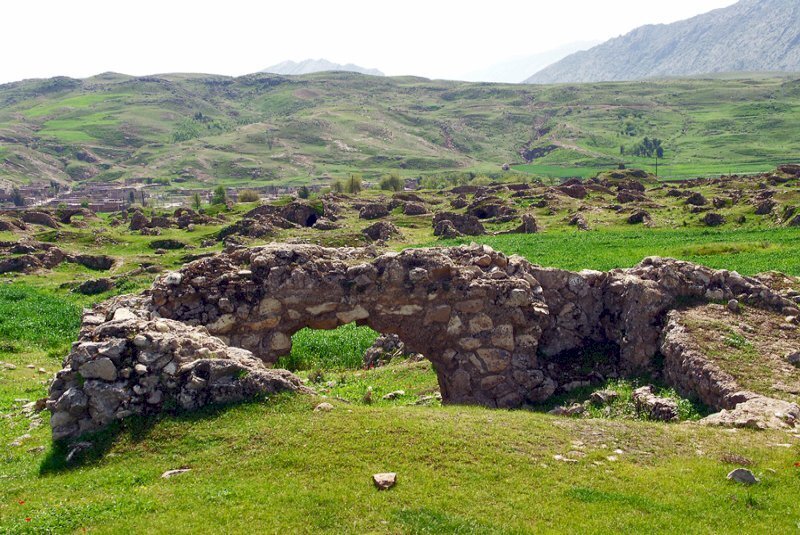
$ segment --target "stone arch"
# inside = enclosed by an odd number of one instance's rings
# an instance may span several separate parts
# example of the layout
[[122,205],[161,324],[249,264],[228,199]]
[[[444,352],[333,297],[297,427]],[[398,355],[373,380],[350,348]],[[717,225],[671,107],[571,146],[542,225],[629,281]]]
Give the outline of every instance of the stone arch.
[[[800,315],[797,305],[756,279],[675,260],[652,257],[627,270],[573,272],[535,266],[517,256],[508,257],[483,245],[442,249],[415,249],[379,255],[373,249],[327,249],[315,246],[283,244],[239,249],[193,262],[159,279],[143,294],[113,298],[84,315],[80,336],[51,385],[48,403],[54,439],[74,437],[131,415],[160,412],[168,401],[190,410],[211,403],[236,401],[283,390],[305,391],[300,379],[286,371],[266,367],[291,349],[291,334],[302,328],[330,329],[354,321],[384,333],[396,333],[411,351],[422,354],[434,364],[444,402],[479,404],[492,407],[518,407],[550,397],[565,379],[547,365],[547,359],[600,341],[618,345],[622,372],[649,371],[658,352],[670,358],[668,379],[684,390],[707,394],[707,364],[684,347],[670,312],[680,300],[738,300],[785,314]],[[762,413],[775,412],[773,400],[766,404],[747,398]],[[737,393],[719,408],[737,407],[744,399]],[[786,412],[800,416],[800,408],[792,404]]]
[[521,269],[522,264],[490,249],[414,249],[377,256],[360,249],[327,249],[311,246],[267,246],[198,261],[172,277],[157,282],[152,291],[154,309],[158,316],[208,328],[208,332],[230,345],[248,350],[269,364],[290,351],[292,334],[303,328],[332,329],[351,322],[366,325],[379,332],[399,335],[410,352],[421,353],[433,363],[445,401],[459,403],[475,403],[498,407],[513,407],[547,398],[556,387],[537,366],[536,354],[543,316],[548,314],[537,281]]

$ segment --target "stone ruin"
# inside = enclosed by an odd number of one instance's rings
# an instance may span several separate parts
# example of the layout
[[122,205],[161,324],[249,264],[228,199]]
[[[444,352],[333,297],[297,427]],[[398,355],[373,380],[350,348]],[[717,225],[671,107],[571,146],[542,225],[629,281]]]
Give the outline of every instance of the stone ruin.
[[[176,406],[191,410],[210,403],[234,401],[285,390],[304,390],[301,381],[289,372],[268,367],[291,349],[291,336],[301,328],[330,329],[353,322],[399,337],[408,352],[423,354],[434,366],[444,403],[478,404],[490,407],[515,408],[547,400],[566,380],[547,362],[595,343],[609,344],[619,348],[616,365],[622,373],[652,372],[658,354],[665,354],[667,370],[688,369],[665,376],[681,389],[720,409],[737,409],[733,393],[722,399],[709,383],[708,362],[689,362],[671,333],[669,312],[687,299],[710,300],[738,299],[751,305],[798,314],[795,304],[755,279],[675,260],[648,258],[632,269],[574,272],[536,266],[518,256],[509,257],[486,246],[422,249],[380,254],[374,248],[325,248],[308,245],[276,244],[262,247],[232,248],[228,252],[196,261],[162,277],[140,295],[112,298],[85,314],[80,334],[50,390],[49,406],[54,439],[73,438],[134,414],[152,414]],[[797,405],[773,400],[767,411],[781,410],[781,421],[790,426],[800,415]]]

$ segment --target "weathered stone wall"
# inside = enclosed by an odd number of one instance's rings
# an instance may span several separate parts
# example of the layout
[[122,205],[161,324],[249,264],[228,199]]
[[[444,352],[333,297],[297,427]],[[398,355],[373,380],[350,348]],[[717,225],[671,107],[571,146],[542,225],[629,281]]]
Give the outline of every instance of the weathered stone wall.
[[385,334],[397,334],[410,352],[423,354],[435,367],[444,402],[509,408],[544,400],[555,392],[562,378],[550,376],[537,356],[549,357],[597,342],[611,342],[619,346],[622,371],[648,371],[658,350],[667,312],[683,299],[719,300],[735,297],[752,305],[796,311],[796,305],[756,280],[679,261],[651,257],[628,270],[572,272],[535,266],[518,256],[508,257],[485,246],[409,250],[379,255],[372,249],[327,249],[315,246],[281,244],[236,250],[197,261],[163,277],[140,296],[123,296],[98,305],[84,320],[82,332],[51,389],[49,402],[55,438],[75,436],[131,414],[157,413],[168,399],[187,408],[269,392],[302,388],[298,379],[287,372],[268,370],[264,365],[291,351],[291,335],[305,327],[329,329],[355,321]]
[[311,246],[280,246],[249,249],[202,260],[156,283],[152,290],[153,311],[162,317],[207,327],[211,334],[234,346],[246,348],[269,364],[290,351],[292,334],[305,327],[331,329],[354,321],[380,332],[399,335],[409,351],[425,355],[436,368],[443,397],[453,403],[476,403],[490,406],[511,407],[547,398],[556,387],[537,367],[536,354],[543,319],[548,313],[539,284],[528,272],[529,264],[521,259],[511,259],[489,248],[415,249],[373,257],[361,249],[327,249]]

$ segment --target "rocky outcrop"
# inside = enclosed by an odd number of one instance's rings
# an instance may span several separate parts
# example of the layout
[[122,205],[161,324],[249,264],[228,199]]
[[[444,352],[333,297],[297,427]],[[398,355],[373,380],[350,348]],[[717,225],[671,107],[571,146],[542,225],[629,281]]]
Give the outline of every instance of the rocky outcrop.
[[[716,300],[733,297],[756,306],[797,310],[794,304],[756,280],[679,261],[650,257],[634,268],[603,273],[592,271],[575,272],[537,267],[517,256],[508,257],[485,246],[409,250],[379,255],[372,249],[329,249],[307,245],[275,245],[241,249],[196,261],[157,280],[143,295],[116,298],[99,305],[85,318],[80,337],[50,393],[57,437],[72,436],[130,414],[157,411],[162,399],[174,399],[187,409],[261,392],[262,384],[279,384],[286,389],[298,388],[287,371],[270,375],[255,359],[271,364],[291,350],[291,335],[305,327],[328,329],[353,322],[399,337],[409,353],[421,353],[434,365],[444,402],[479,404],[492,407],[517,407],[549,398],[564,380],[541,361],[598,342],[619,346],[619,368],[626,373],[650,370],[657,355],[666,314],[678,302],[688,298]],[[95,399],[77,416],[57,402],[69,391],[78,399]],[[104,358],[112,361],[90,366],[91,381],[81,384],[81,366]],[[149,377],[144,382],[129,374]]]
[[386,204],[378,203],[371,203],[362,207],[359,213],[359,218],[369,220],[382,218],[389,215],[389,210]]
[[400,231],[394,224],[384,221],[380,221],[369,226],[362,231],[365,237],[372,241],[387,241],[393,238],[401,235]]
[[46,212],[36,211],[29,211],[22,212],[21,218],[23,222],[31,224],[36,224],[55,229],[59,227],[58,221],[50,214]]
[[434,215],[432,223],[434,228],[434,235],[439,236],[436,232],[437,226],[441,221],[450,221],[453,227],[461,234],[473,236],[485,234],[485,229],[483,225],[477,217],[470,215],[464,215],[451,212],[439,212]]

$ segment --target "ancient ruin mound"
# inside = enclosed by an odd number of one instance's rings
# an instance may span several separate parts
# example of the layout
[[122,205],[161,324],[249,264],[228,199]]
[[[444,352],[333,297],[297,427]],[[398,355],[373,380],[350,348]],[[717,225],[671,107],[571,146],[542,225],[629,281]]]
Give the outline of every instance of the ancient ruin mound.
[[271,370],[263,366],[290,352],[292,334],[303,328],[331,329],[354,321],[385,334],[397,334],[410,352],[420,353],[433,362],[444,402],[511,408],[548,399],[563,380],[545,367],[544,359],[599,342],[618,346],[621,372],[650,371],[661,348],[665,315],[684,299],[717,300],[735,298],[766,309],[797,312],[795,304],[754,279],[673,260],[649,258],[634,268],[607,272],[585,271],[577,273],[534,266],[519,256],[508,257],[485,246],[409,250],[379,255],[371,249],[327,249],[314,246],[281,244],[237,250],[197,261],[163,277],[141,295],[116,298],[102,304],[85,317],[81,334],[49,392],[54,438],[72,437],[130,415],[158,412],[168,400],[188,408],[265,393],[302,388],[299,380],[288,372]]

